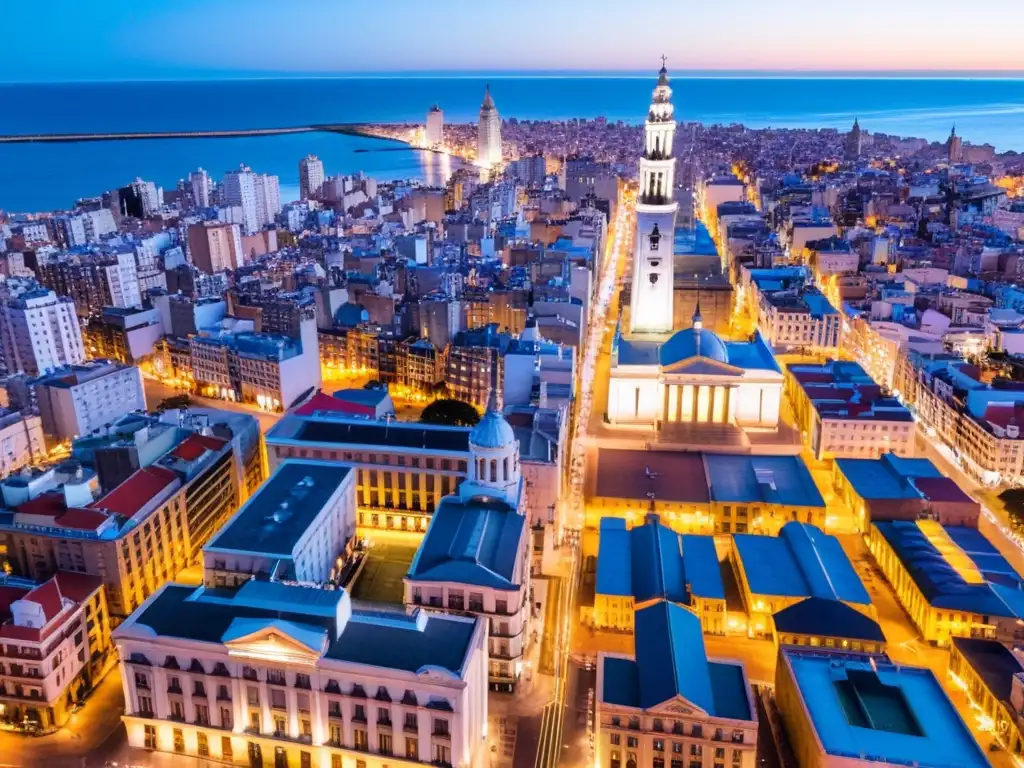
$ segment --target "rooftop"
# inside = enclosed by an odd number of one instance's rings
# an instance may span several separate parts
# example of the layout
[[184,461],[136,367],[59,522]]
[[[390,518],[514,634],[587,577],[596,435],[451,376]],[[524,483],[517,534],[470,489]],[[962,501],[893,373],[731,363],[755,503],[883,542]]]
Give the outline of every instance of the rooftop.
[[431,450],[446,453],[464,453],[468,455],[470,429],[461,427],[441,427],[410,422],[388,421],[368,421],[364,419],[349,419],[342,416],[326,416],[322,414],[317,419],[291,414],[282,418],[266,435],[271,442],[282,439],[302,443],[324,443],[342,446],[382,447],[386,446],[396,449]]
[[950,478],[944,476],[930,460],[925,458],[903,458],[887,452],[877,459],[835,459],[835,465],[860,497],[867,500],[924,498],[939,501],[971,501],[970,497]]
[[751,695],[744,668],[740,662],[712,661],[707,658],[699,618],[688,610],[668,602],[661,602],[635,612],[634,658],[601,654],[599,662],[602,666],[603,680],[597,695],[604,704],[641,709],[650,709],[679,698],[712,716],[748,722],[756,719],[751,706]]
[[1015,654],[999,641],[972,638],[954,637],[952,643],[954,647],[963,657],[982,680],[995,699],[1014,709],[1011,700],[1012,682],[1015,675],[1024,672],[1024,666]]
[[432,516],[426,533],[407,574],[410,580],[452,582],[512,590],[519,589],[515,573],[520,551],[520,543],[526,531],[526,518],[505,502],[494,498],[474,498],[464,502],[457,494],[444,497]]
[[299,541],[325,506],[345,482],[352,470],[347,466],[328,462],[288,459],[272,474],[246,503],[225,523],[206,546],[206,550],[227,550],[253,552],[282,557],[290,557]]
[[788,506],[824,507],[825,503],[804,462],[797,456],[762,456],[746,454],[709,454],[702,454],[712,500],[722,502],[778,504]]
[[822,748],[828,755],[888,765],[927,766],[931,768],[981,768],[989,763],[931,671],[924,668],[893,665],[880,660],[811,653],[785,649],[781,661],[789,669]]
[[168,583],[142,606],[121,628],[128,633],[137,625],[149,626],[157,635],[218,644],[224,643],[236,621],[252,620],[248,625],[255,631],[261,623],[278,622],[277,627],[295,628],[304,636],[319,635],[328,642],[324,656],[334,660],[415,673],[428,666],[441,667],[459,676],[470,648],[475,622],[470,619],[423,611],[412,614],[353,611],[347,621],[339,622],[338,604],[348,598],[343,590],[329,590],[253,581],[236,591],[207,589]]
[[126,480],[105,496],[92,503],[89,507],[120,515],[129,519],[147,508],[150,504],[163,498],[167,492],[180,485],[180,480],[177,474],[167,469],[154,465],[136,471]]
[[861,605],[870,605],[870,597],[837,539],[812,525],[793,521],[785,524],[777,537],[748,534],[734,534],[733,543],[751,592],[755,595],[777,595],[795,597],[819,597]]
[[644,524],[627,530],[625,521],[618,518],[605,518],[601,520],[596,582],[596,594],[626,596],[632,596],[636,604],[658,599],[689,605],[691,596],[725,600],[725,591],[713,536],[680,535],[660,523],[658,515],[649,515]]
[[885,394],[882,390],[857,362],[830,360],[821,365],[807,364],[797,364],[789,367],[788,372],[798,383],[822,419],[843,419],[873,421],[890,421],[913,422],[911,414],[896,398]]
[[886,639],[878,623],[864,614],[840,601],[823,597],[812,596],[775,613],[772,617],[776,632],[839,638],[884,643]]
[[996,616],[1024,619],[1024,582],[1009,563],[978,529],[956,526],[942,526],[932,521],[923,520],[915,522],[904,521],[878,522],[873,525],[893,549],[925,598],[933,607]]

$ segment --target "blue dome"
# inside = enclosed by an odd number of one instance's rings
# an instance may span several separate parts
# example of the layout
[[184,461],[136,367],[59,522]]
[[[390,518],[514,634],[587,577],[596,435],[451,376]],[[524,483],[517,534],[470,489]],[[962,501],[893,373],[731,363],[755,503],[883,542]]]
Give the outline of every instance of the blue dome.
[[497,449],[506,447],[515,441],[515,435],[512,427],[500,412],[489,408],[480,421],[471,431],[469,439],[471,445],[480,448]]
[[661,366],[665,367],[689,358],[700,356],[728,364],[728,352],[724,342],[712,331],[702,328],[698,329],[692,327],[677,332],[662,345],[659,350],[659,362]]

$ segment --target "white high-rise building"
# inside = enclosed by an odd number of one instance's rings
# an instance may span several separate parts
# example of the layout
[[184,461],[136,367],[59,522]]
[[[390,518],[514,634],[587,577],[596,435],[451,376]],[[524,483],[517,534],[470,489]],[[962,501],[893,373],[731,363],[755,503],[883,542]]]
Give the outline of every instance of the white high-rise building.
[[660,71],[644,130],[644,149],[640,164],[640,194],[637,206],[637,232],[634,258],[630,318],[630,333],[670,333],[673,329],[673,249],[677,205],[675,198],[673,142],[676,126],[667,71],[664,65]]
[[198,168],[197,170],[191,173],[189,178],[190,182],[193,201],[196,208],[205,208],[210,206],[210,179],[207,171],[202,168]]
[[146,411],[146,401],[139,368],[103,361],[92,361],[88,364],[62,369],[55,374],[37,382],[35,388],[44,434],[58,440],[67,440],[86,435],[134,411]]
[[477,159],[479,164],[488,167],[500,165],[502,158],[501,120],[487,85],[483,103],[481,107],[478,128]]
[[8,374],[22,372],[32,376],[38,376],[62,366],[84,363],[86,357],[79,322],[72,299],[57,296],[54,292],[41,287],[33,280],[12,280],[7,281],[5,290],[0,295],[0,346]]
[[306,200],[318,195],[325,179],[323,162],[316,156],[311,154],[301,160],[299,166],[300,200]]
[[237,206],[242,209],[243,217],[243,229],[246,234],[252,234],[260,229],[256,187],[256,176],[248,166],[241,165],[238,170],[226,173],[223,184],[223,202],[230,206]]
[[426,115],[425,142],[427,147],[440,147],[443,143],[443,131],[444,119],[443,112],[436,103]]
[[281,211],[279,177],[272,175],[260,174],[255,176],[255,184],[257,215],[260,228],[274,222],[275,218]]
[[111,306],[125,308],[141,306],[142,300],[135,255],[130,251],[116,253],[115,260],[103,267],[105,274],[111,299]]

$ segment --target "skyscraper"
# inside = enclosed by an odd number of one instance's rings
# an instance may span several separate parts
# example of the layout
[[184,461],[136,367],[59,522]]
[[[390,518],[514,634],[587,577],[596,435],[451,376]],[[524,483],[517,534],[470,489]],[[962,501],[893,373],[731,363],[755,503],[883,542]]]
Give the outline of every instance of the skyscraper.
[[851,162],[855,162],[860,159],[862,150],[862,133],[859,125],[859,121],[856,118],[851,130],[847,135],[845,154],[845,159]]
[[481,165],[488,167],[501,164],[502,159],[501,120],[489,90],[489,86],[486,86],[484,99],[481,108],[478,128],[477,159]]
[[300,160],[299,167],[300,199],[305,200],[318,195],[323,184],[325,176],[323,162],[316,156],[311,154]]
[[226,172],[223,184],[223,193],[224,203],[230,206],[238,206],[242,209],[243,217],[243,228],[246,234],[251,234],[259,229],[255,180],[255,175],[250,168],[242,164],[237,171]]
[[281,211],[279,179],[276,175],[256,174],[254,181],[254,187],[256,195],[256,201],[258,228],[273,223],[276,217]]
[[676,126],[667,69],[662,65],[644,129],[644,148],[639,167],[640,194],[637,206],[637,232],[634,259],[630,320],[630,333],[667,333],[673,331],[673,248],[677,205],[675,198],[673,142]]
[[950,163],[959,163],[963,161],[963,139],[956,134],[954,125],[947,143],[948,153],[948,159]]
[[85,361],[85,352],[78,317],[71,299],[57,296],[31,279],[7,280],[5,288],[0,294],[0,344],[7,373],[25,373],[33,377],[52,371],[62,366],[80,364]]
[[195,208],[205,208],[210,206],[210,180],[207,172],[201,167],[191,173],[189,178],[193,203]]
[[436,103],[428,112],[426,118],[425,141],[427,147],[437,147],[443,145],[443,112]]

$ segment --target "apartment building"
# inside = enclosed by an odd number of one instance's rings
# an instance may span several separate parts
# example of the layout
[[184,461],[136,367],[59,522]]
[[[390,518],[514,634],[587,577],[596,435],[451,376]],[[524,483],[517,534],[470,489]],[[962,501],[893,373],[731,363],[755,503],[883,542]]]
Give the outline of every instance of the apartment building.
[[139,368],[105,361],[91,361],[84,364],[69,367],[37,380],[34,386],[44,433],[56,442],[87,435],[129,413],[146,410],[146,401]]
[[812,287],[800,290],[780,291],[773,292],[761,291],[758,309],[758,328],[775,351],[782,352],[793,351],[818,354],[836,354],[840,345],[842,316],[836,311],[821,292]]
[[142,301],[135,254],[131,252],[110,253],[106,252],[86,252],[59,254],[40,262],[35,270],[41,284],[58,295],[71,298],[80,317],[99,316],[105,307],[116,307],[125,308],[141,306]]
[[65,723],[75,705],[81,703],[104,671],[111,649],[109,615],[106,609],[102,580],[97,576],[60,570],[45,581],[38,582],[8,577],[0,587],[0,722],[37,731],[59,727]]
[[839,458],[871,459],[889,453],[912,458],[915,451],[916,425],[909,410],[872,380],[858,363],[830,359],[822,364],[796,364],[787,366],[785,388],[805,444],[819,460]]
[[23,468],[44,460],[47,455],[41,417],[31,413],[0,408],[0,477],[12,474]]
[[685,608],[667,601],[645,607],[635,613],[634,655],[598,653],[595,695],[595,766],[606,768],[673,765],[691,768],[753,768],[756,764],[758,718],[743,662],[707,657],[699,618]]
[[234,591],[165,584],[132,617],[114,632],[125,699],[124,721],[130,746],[200,760],[310,768],[430,764],[463,768],[487,766],[487,631],[482,620],[421,610],[409,613],[355,610],[347,592],[253,580]]
[[7,374],[24,373],[30,376],[37,376],[51,372],[63,366],[85,363],[86,356],[78,317],[71,299],[59,297],[52,291],[40,287],[31,279],[9,279],[0,291],[0,348]]
[[96,472],[75,461],[9,477],[0,484],[4,508],[10,514],[0,521],[0,549],[17,575],[41,580],[62,569],[100,576],[113,624],[123,620],[164,582],[173,578],[185,568],[200,563],[201,548],[239,504],[239,489],[232,443],[228,440],[182,430],[183,437],[179,444],[150,465],[139,469],[106,494],[101,491]]
[[187,234],[187,245],[192,264],[208,275],[239,268],[244,265],[246,261],[242,246],[240,226],[236,224],[217,222],[203,222],[188,226]]
[[1015,381],[981,382],[981,370],[954,355],[925,353],[911,350],[899,357],[896,364],[895,385],[906,403],[914,409],[929,438],[938,438],[959,458],[965,471],[979,482],[988,485],[1024,483],[1024,443],[1021,438],[1021,425],[1024,419],[1024,388]]

